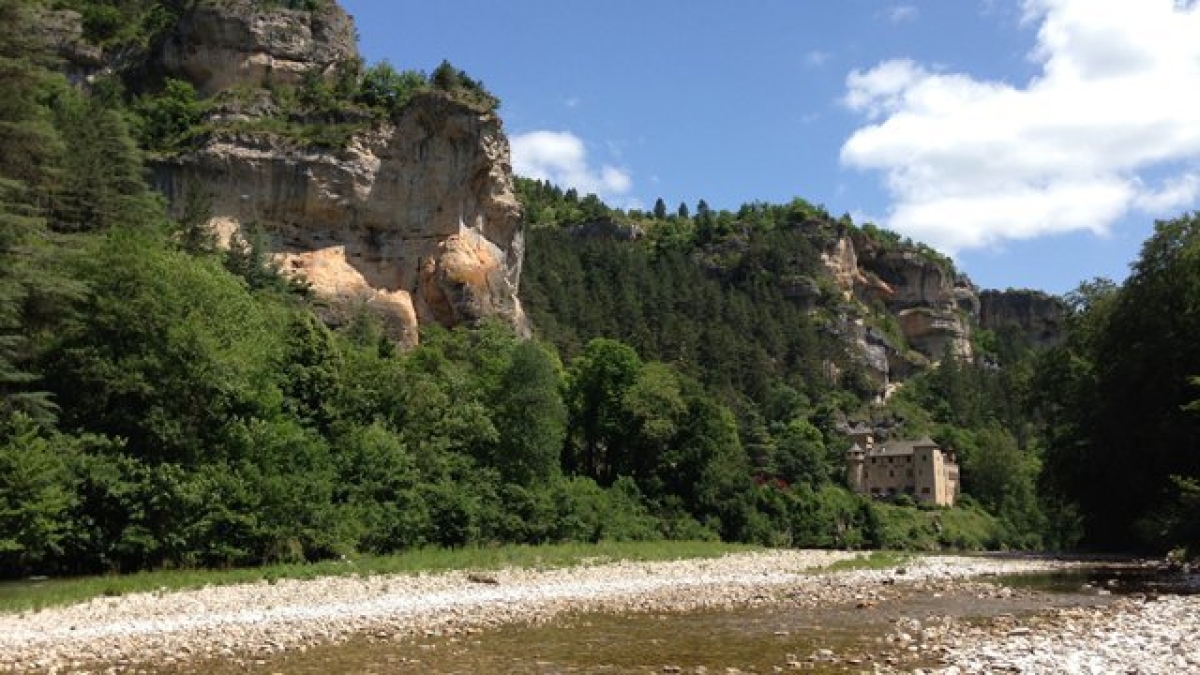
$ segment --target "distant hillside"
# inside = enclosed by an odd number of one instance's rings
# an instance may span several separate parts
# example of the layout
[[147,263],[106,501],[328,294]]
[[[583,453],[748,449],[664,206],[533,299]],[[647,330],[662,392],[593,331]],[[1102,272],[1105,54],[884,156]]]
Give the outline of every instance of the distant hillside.
[[949,354],[960,359],[985,358],[1010,345],[1047,346],[1057,342],[1065,306],[1050,296],[1028,292],[988,291],[981,294],[943,255],[868,224],[859,226],[800,199],[786,205],[746,204],[736,212],[710,210],[702,202],[691,215],[685,205],[675,213],[622,212],[608,207],[591,195],[581,198],[573,191],[517,178],[527,220],[529,249],[522,294],[536,330],[570,356],[592,336],[617,336],[653,358],[686,365],[713,386],[731,388],[762,404],[770,382],[777,381],[813,397],[821,390],[844,389],[866,400],[885,397],[891,386],[926,370]]

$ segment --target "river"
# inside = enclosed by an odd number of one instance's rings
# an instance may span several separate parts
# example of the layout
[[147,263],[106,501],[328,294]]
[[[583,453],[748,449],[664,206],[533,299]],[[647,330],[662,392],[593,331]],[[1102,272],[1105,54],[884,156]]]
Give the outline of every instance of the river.
[[875,601],[854,600],[831,606],[811,608],[783,600],[743,608],[667,613],[573,613],[539,625],[514,625],[449,636],[432,635],[394,640],[384,636],[361,635],[342,643],[317,647],[268,659],[193,663],[165,673],[282,673],[300,675],[340,672],[371,673],[767,673],[794,670],[823,673],[871,671],[876,662],[906,668],[937,665],[940,654],[923,650],[918,640],[897,639],[911,623],[985,622],[1000,617],[1025,617],[1054,608],[1105,606],[1121,596],[1103,589],[1107,577],[1076,572],[997,580],[995,584],[958,584],[935,591],[901,587]]

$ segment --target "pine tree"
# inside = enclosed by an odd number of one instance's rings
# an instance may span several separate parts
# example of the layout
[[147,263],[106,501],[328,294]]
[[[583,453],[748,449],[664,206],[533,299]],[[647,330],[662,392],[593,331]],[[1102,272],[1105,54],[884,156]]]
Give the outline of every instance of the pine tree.
[[101,101],[68,89],[58,97],[55,113],[56,121],[67,146],[63,161],[62,181],[55,202],[54,225],[57,230],[67,232],[106,230],[117,226],[132,227],[150,227],[161,212],[159,205],[150,194],[144,181],[141,152],[137,147],[122,116],[115,110],[105,107]]
[[666,208],[665,203],[661,197],[656,200],[653,210],[654,218],[658,220],[665,220],[666,216]]
[[209,224],[212,214],[211,197],[203,193],[198,188],[186,189],[183,199],[182,213],[176,222],[175,234],[181,249],[194,255],[207,255],[217,251],[217,238]]
[[45,51],[33,37],[31,14],[33,3],[28,0],[0,0],[0,418],[7,418],[14,410],[23,410],[41,422],[52,420],[54,409],[46,393],[30,390],[38,378],[28,371],[29,326],[23,324],[32,289],[48,290],[56,285],[39,278],[45,275],[43,256],[47,243],[47,231],[42,208],[54,176],[60,143],[46,111],[37,98],[53,79],[44,65],[48,60]]
[[52,75],[46,66],[51,62],[46,49],[35,39],[31,14],[34,3],[30,0],[0,0],[0,159],[0,176],[32,190],[44,188],[52,176],[59,143],[47,112],[38,99],[52,81]]

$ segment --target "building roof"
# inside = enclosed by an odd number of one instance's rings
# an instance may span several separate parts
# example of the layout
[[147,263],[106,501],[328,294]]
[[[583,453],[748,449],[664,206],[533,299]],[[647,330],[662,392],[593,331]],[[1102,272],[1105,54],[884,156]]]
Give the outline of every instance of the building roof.
[[901,456],[912,455],[918,447],[939,447],[936,443],[927,437],[918,440],[898,441],[889,441],[883,444],[877,445],[870,454],[874,456]]

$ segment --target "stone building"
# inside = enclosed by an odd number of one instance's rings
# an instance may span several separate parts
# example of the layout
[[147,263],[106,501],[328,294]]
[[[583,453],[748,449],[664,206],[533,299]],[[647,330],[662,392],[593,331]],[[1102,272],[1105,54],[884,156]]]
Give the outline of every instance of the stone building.
[[954,451],[941,448],[927,437],[916,441],[891,441],[876,445],[871,430],[856,426],[848,431],[852,444],[846,455],[847,481],[851,488],[860,493],[879,498],[886,498],[906,494],[921,502],[953,507],[959,493],[959,470]]

